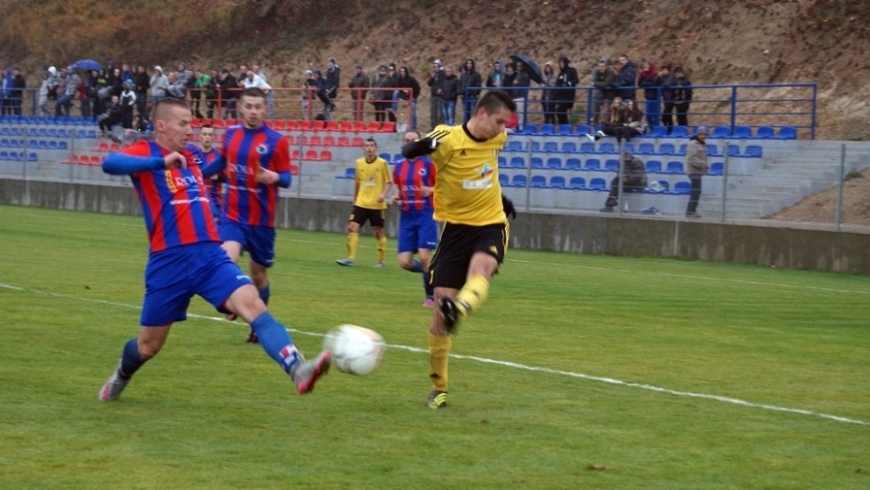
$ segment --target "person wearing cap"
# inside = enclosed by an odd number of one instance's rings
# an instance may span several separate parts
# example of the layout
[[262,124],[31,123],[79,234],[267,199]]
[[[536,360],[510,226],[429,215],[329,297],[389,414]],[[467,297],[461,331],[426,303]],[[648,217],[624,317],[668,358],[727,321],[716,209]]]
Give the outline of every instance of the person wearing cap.
[[348,85],[351,90],[351,96],[353,100],[353,117],[354,121],[361,121],[364,119],[366,92],[370,84],[368,76],[364,72],[361,63],[356,63],[354,67],[354,73]]
[[438,125],[443,123],[443,113],[442,84],[444,77],[444,71],[440,59],[436,59],[433,63],[429,78],[427,84],[430,88],[430,125],[432,129]]
[[157,65],[153,67],[153,74],[150,80],[150,84],[152,103],[155,107],[158,102],[164,98],[169,84],[168,79],[164,74],[161,66]]
[[416,109],[417,105],[417,101],[421,92],[421,88],[419,83],[416,78],[411,75],[407,66],[403,66],[399,68],[398,87],[407,90],[399,91],[399,98],[403,100],[407,100],[410,106],[410,129],[416,131],[417,127],[417,114]]
[[697,212],[697,208],[702,190],[702,176],[707,174],[709,168],[706,141],[708,130],[706,126],[699,126],[696,130],[694,135],[690,139],[686,152],[686,171],[691,183],[691,189],[686,211],[686,216],[690,218],[701,218]]
[[622,177],[622,184],[620,190],[620,181],[618,175],[611,180],[611,188],[604,207],[599,210],[602,212],[613,212],[618,203],[621,191],[626,192],[640,192],[646,187],[647,179],[644,162],[634,156],[628,151],[624,151],[621,165]]

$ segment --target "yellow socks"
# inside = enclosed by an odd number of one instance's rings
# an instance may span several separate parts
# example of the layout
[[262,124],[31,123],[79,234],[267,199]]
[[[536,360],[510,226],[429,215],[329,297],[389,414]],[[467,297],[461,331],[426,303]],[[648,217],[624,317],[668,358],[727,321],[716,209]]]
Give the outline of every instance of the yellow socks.
[[385,260],[386,251],[387,247],[387,239],[386,234],[380,238],[377,239],[377,261],[383,263]]
[[479,307],[487,299],[489,285],[488,281],[483,275],[473,275],[467,279],[466,283],[458,293],[455,299],[455,303],[459,311],[462,316],[468,316],[471,311]]
[[347,240],[347,258],[353,260],[355,257],[359,239],[359,233],[348,233]]
[[432,381],[434,389],[447,392],[448,374],[448,358],[452,345],[452,337],[448,335],[440,336],[434,335],[430,332],[428,336],[430,371],[430,378]]

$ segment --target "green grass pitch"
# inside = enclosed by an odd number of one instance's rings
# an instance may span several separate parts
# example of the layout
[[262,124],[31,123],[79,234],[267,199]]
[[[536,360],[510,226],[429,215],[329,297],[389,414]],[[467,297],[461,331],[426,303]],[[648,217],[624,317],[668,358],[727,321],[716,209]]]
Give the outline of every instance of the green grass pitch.
[[188,321],[176,324],[162,353],[140,370],[118,403],[99,403],[96,394],[116,364],[124,341],[136,334],[148,243],[141,218],[0,206],[0,488],[5,489],[348,489],[506,489],[870,489],[870,279],[861,276],[664,259],[574,255],[512,250],[492,283],[488,302],[461,326],[454,340],[449,407],[438,411],[427,409],[426,329],[432,310],[422,308],[421,277],[398,269],[391,251],[386,270],[374,270],[374,238],[363,235],[355,269],[333,264],[346,253],[343,235],[279,230],[276,266],[271,271],[273,312],[309,356],[319,351],[324,333],[335,324],[354,323],[378,330],[389,344],[384,363],[374,374],[361,378],[332,371],[310,396],[297,396],[288,378],[258,347],[244,344],[248,326],[226,322],[200,298],[193,301]]

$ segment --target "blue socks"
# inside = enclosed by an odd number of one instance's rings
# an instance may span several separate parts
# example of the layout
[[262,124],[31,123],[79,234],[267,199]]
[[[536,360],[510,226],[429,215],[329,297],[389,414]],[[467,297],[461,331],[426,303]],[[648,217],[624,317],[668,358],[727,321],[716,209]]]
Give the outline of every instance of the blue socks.
[[251,327],[256,333],[260,343],[266,353],[282,366],[286,372],[291,373],[295,368],[296,364],[302,361],[301,356],[297,350],[285,327],[276,321],[272,316],[270,312],[266,311],[253,320]]
[[434,298],[434,288],[430,284],[430,274],[428,270],[423,272],[423,284],[425,292],[427,298]]
[[124,379],[129,379],[145,362],[140,356],[138,352],[138,345],[137,338],[134,337],[127,342],[123,350],[119,374]]
[[419,260],[415,259],[413,264],[413,268],[409,270],[411,271],[409,272],[424,273],[422,266]]
[[270,295],[270,283],[266,283],[268,284],[262,289],[258,289],[258,292],[261,299],[267,306],[269,301]]

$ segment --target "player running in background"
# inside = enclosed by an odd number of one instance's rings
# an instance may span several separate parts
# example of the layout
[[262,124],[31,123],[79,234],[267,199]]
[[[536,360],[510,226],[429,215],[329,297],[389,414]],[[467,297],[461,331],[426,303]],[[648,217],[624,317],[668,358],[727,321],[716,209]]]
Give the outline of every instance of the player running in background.
[[[424,156],[413,159],[404,159],[396,165],[393,171],[393,182],[398,191],[391,200],[391,204],[400,204],[400,213],[398,243],[398,261],[401,268],[413,272],[422,273],[425,296],[424,307],[434,307],[434,291],[429,282],[429,268],[432,251],[436,249],[438,237],[438,227],[433,217],[432,194],[434,189],[436,172],[432,159]],[[409,131],[404,134],[403,143],[408,144],[420,138],[420,134],[415,131]],[[419,260],[414,259],[415,253],[419,256]]]
[[[276,208],[279,188],[288,188],[291,183],[289,141],[281,134],[265,125],[266,106],[265,96],[259,88],[248,88],[242,92],[237,106],[244,124],[229,127],[224,134],[221,157],[204,169],[203,173],[207,178],[223,170],[227,189],[220,219],[220,237],[223,242],[223,247],[235,263],[245,249],[250,253],[249,268],[251,277],[264,303],[268,304],[270,293],[268,270],[274,262]],[[258,341],[258,334],[252,328],[246,341],[254,344]]]
[[[212,146],[214,140],[215,130],[209,123],[202,126],[200,133],[200,151],[202,155],[203,167],[207,166],[217,160],[220,156],[220,151],[216,148]],[[223,174],[218,173],[206,181],[211,209],[217,223],[219,224],[219,218],[223,200],[223,185],[224,179]]]
[[424,138],[404,145],[401,152],[408,159],[429,154],[435,163],[437,173],[434,194],[434,219],[444,223],[439,245],[430,266],[431,280],[438,304],[429,327],[428,337],[430,374],[434,389],[429,393],[428,404],[432,409],[446,407],[448,380],[448,358],[452,345],[451,334],[459,320],[466,317],[483,303],[488,294],[490,278],[499,270],[507,246],[509,226],[506,215],[514,214],[512,203],[503,197],[498,179],[498,157],[507,137],[505,125],[516,110],[516,105],[510,95],[502,91],[489,91],[480,98],[473,116],[461,126],[438,126]]
[[311,361],[305,361],[284,327],[272,317],[251,281],[221,248],[217,230],[212,217],[197,154],[186,148],[191,132],[191,112],[185,101],[168,98],[158,102],[153,111],[155,141],[141,141],[119,153],[110,154],[103,163],[104,172],[114,175],[129,175],[140,200],[150,241],[150,251],[145,273],[146,290],[141,313],[139,334],[125,344],[119,366],[99,392],[100,401],[117,400],[137,370],[160,351],[174,322],[186,320],[186,311],[191,299],[196,293],[215,306],[235,313],[248,322],[260,337],[263,349],[288,373],[300,394],[311,391],[319,377],[328,371],[332,355],[326,350]]
[[364,156],[355,161],[355,181],[353,207],[348,223],[347,248],[347,257],[343,259],[337,259],[336,263],[342,266],[353,267],[358,244],[360,228],[368,221],[371,225],[377,240],[377,257],[376,268],[383,268],[387,245],[387,239],[383,229],[387,204],[386,197],[392,185],[388,163],[377,155],[377,142],[371,137],[364,142]]

